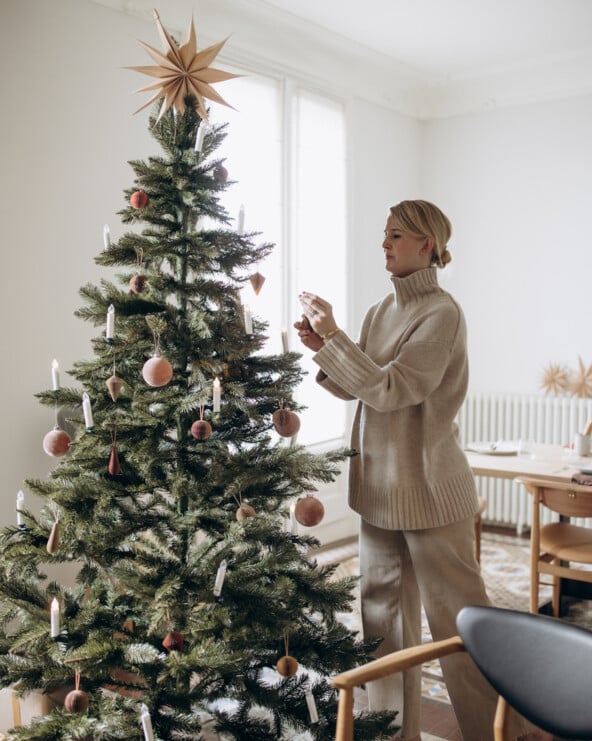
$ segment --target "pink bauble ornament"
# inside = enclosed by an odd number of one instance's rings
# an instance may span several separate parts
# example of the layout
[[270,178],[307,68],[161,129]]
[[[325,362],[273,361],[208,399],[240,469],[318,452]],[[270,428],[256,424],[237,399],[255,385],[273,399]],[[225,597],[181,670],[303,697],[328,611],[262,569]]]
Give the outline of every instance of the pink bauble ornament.
[[67,710],[72,713],[81,713],[87,710],[89,703],[89,697],[83,690],[75,689],[68,693],[64,701],[64,705]]
[[245,519],[252,518],[256,516],[256,511],[251,505],[243,503],[239,507],[236,512],[236,519],[239,521],[244,521]]
[[138,190],[131,195],[130,199],[130,203],[134,208],[141,209],[146,207],[149,202],[149,198],[147,194],[142,190]]
[[298,670],[298,662],[293,656],[285,655],[279,659],[276,665],[277,670],[282,676],[286,677],[290,677],[295,675]]
[[148,385],[155,387],[165,386],[172,378],[173,374],[173,370],[172,366],[168,360],[157,354],[145,362],[142,373],[144,379]]
[[201,419],[194,422],[191,427],[191,432],[192,436],[198,440],[204,440],[208,439],[212,432],[212,428],[209,422],[205,420]]
[[217,183],[221,184],[226,182],[228,177],[228,172],[225,167],[221,165],[217,165],[213,171],[213,175],[214,179]]
[[272,416],[274,426],[279,435],[285,437],[291,437],[295,435],[300,428],[300,419],[296,414],[282,407],[274,412]]
[[294,515],[297,521],[302,525],[306,527],[312,527],[318,525],[324,517],[324,506],[317,498],[311,495],[307,495],[298,499],[294,509]]
[[147,278],[144,274],[138,273],[131,278],[129,283],[129,287],[130,293],[135,294],[142,293],[144,290],[147,282]]
[[52,430],[46,434],[43,440],[43,449],[48,455],[56,457],[63,456],[68,450],[71,443],[71,439],[69,435],[57,425]]

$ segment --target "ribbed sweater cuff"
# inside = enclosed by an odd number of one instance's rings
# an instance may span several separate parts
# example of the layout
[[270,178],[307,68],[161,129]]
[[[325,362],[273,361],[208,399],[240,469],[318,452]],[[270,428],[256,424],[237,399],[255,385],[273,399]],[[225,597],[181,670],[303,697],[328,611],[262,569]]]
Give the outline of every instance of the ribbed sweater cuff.
[[341,330],[314,355],[313,359],[328,376],[344,390],[356,397],[359,390],[368,384],[369,379],[380,372],[380,368],[362,352],[356,344]]

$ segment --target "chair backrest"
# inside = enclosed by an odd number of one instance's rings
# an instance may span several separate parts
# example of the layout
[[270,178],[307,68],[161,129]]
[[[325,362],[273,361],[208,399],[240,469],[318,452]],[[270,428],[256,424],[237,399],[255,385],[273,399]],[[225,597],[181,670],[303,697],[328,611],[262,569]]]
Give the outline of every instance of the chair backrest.
[[546,616],[492,607],[474,606],[463,608],[457,616],[457,627],[466,649],[495,690],[517,711],[540,728],[566,739],[592,739],[592,703],[590,693],[590,680],[592,676],[592,632],[578,626]]
[[548,479],[540,479],[524,477],[517,479],[533,494],[538,490],[541,504],[553,511],[571,517],[592,517],[592,486],[580,485],[568,482],[554,482]]

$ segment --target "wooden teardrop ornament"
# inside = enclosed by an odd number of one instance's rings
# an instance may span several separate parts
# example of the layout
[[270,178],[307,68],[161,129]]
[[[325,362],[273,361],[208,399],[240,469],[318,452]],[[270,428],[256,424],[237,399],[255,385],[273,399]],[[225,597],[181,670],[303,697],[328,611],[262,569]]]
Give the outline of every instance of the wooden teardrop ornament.
[[258,296],[265,281],[265,277],[260,272],[256,272],[250,276],[250,281],[254,291]]
[[113,374],[105,382],[111,397],[114,402],[117,401],[119,395],[124,383],[122,379]]
[[47,542],[46,549],[48,553],[53,555],[58,551],[60,542],[59,523],[57,519],[53,525]]

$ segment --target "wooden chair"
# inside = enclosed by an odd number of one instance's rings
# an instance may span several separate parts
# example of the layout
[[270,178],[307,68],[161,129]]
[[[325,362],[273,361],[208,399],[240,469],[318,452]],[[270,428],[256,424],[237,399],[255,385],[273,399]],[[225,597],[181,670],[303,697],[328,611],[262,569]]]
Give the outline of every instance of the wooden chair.
[[[556,482],[541,478],[521,477],[517,480],[522,483],[532,496],[531,558],[530,571],[530,611],[534,613],[539,612],[539,586],[545,582],[541,581],[541,575],[546,574],[552,576],[552,608],[554,617],[560,615],[560,578],[567,578],[577,581],[592,583],[592,570],[584,570],[576,564],[592,564],[592,528],[572,524],[565,518],[576,517],[592,517],[592,487],[565,482]],[[560,521],[541,525],[540,518],[541,506],[560,514]]]
[[493,724],[494,741],[509,741],[515,736],[512,727],[512,708],[541,729],[564,739],[592,739],[592,704],[589,697],[590,668],[592,664],[592,631],[546,616],[492,607],[473,606],[464,608],[457,615],[458,634],[448,639],[398,651],[336,676],[332,682],[340,691],[335,741],[353,741],[353,688],[422,663],[458,652],[467,651],[477,666],[500,696]]

